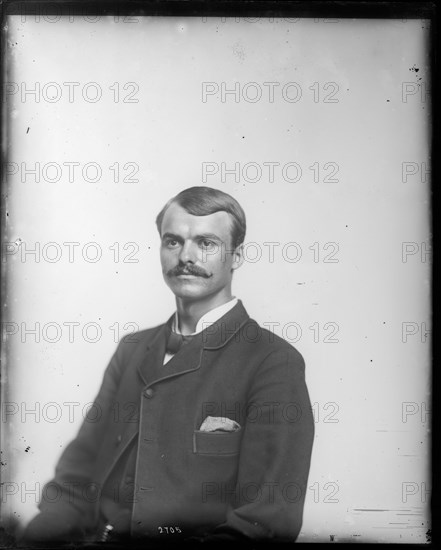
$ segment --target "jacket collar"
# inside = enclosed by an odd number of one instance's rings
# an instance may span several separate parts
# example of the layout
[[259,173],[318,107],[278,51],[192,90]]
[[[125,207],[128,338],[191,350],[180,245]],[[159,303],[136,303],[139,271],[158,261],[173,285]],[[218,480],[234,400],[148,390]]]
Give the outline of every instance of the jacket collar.
[[237,334],[239,329],[250,319],[240,299],[237,304],[223,316],[200,333],[194,336],[191,342],[186,345],[163,366],[163,362],[169,330],[173,319],[173,314],[169,319],[159,330],[154,339],[149,345],[142,361],[138,366],[138,372],[147,386],[164,379],[196,370],[200,367],[204,349],[211,350],[220,349]]
[[243,325],[250,319],[240,299],[237,304],[229,311],[226,314],[202,331],[202,341],[204,349],[217,349],[223,347],[228,341],[232,339]]

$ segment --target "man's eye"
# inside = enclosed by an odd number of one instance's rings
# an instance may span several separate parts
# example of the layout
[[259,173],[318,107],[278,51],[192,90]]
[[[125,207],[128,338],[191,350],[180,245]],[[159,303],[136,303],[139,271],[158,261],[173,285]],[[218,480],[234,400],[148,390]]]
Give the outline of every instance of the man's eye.
[[212,241],[205,239],[201,241],[201,246],[204,248],[213,248],[215,245],[216,244]]
[[175,247],[178,243],[178,241],[174,239],[166,239],[165,244],[168,247]]

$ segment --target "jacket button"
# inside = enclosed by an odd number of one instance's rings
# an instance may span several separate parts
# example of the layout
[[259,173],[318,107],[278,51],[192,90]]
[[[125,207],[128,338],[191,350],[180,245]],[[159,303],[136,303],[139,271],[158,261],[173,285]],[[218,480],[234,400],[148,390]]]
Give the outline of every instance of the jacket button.
[[154,394],[154,393],[153,389],[149,388],[144,392],[145,397],[150,398],[152,398]]

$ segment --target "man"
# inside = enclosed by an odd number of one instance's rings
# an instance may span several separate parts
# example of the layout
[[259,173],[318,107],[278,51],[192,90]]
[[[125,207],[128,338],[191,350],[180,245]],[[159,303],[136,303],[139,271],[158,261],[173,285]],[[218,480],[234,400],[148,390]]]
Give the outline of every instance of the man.
[[164,280],[176,296],[176,313],[163,325],[137,333],[135,344],[132,338],[120,343],[108,366],[93,408],[94,421],[86,418],[75,440],[65,449],[57,466],[55,478],[44,487],[39,513],[26,528],[24,541],[112,540],[143,539],[208,541],[223,540],[267,540],[294,541],[300,532],[314,431],[312,412],[304,377],[304,363],[300,354],[289,344],[250,319],[240,300],[232,296],[232,273],[242,265],[246,225],[244,212],[236,200],[224,192],[206,187],[192,187],[181,192],[164,206],[156,221],[161,240],[160,255]]

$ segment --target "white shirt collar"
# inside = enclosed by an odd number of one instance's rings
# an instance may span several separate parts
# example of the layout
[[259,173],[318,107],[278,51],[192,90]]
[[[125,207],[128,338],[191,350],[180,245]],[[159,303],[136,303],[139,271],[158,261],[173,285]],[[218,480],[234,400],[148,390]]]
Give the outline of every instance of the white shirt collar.
[[[207,328],[214,323],[229,311],[238,303],[238,299],[234,297],[230,301],[215,308],[214,308],[202,316],[197,323],[195,332],[190,335],[195,335],[201,332]],[[176,311],[175,314],[172,329],[175,333],[181,334],[178,323],[178,315]]]

